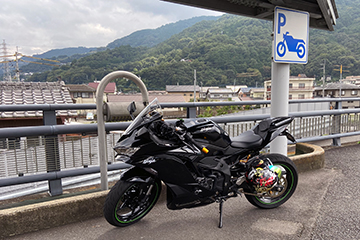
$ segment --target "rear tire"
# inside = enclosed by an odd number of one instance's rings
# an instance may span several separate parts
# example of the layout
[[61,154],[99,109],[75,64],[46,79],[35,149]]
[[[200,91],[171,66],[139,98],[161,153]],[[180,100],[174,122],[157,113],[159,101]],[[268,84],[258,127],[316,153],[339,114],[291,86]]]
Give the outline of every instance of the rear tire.
[[267,209],[275,208],[281,205],[287,201],[291,197],[295,190],[297,186],[298,180],[298,175],[295,164],[287,157],[283,155],[279,154],[269,154],[264,156],[270,159],[274,166],[279,166],[282,170],[282,176],[279,182],[284,188],[281,192],[277,192],[273,191],[273,194],[269,193],[266,195],[261,197],[250,195],[245,195],[246,199],[255,206],[260,208]]
[[106,220],[111,224],[118,227],[123,227],[128,226],[137,222],[145,216],[153,207],[156,203],[160,195],[161,191],[161,180],[156,180],[152,183],[127,182],[123,180],[119,180],[112,188],[108,194],[105,201],[103,213]]

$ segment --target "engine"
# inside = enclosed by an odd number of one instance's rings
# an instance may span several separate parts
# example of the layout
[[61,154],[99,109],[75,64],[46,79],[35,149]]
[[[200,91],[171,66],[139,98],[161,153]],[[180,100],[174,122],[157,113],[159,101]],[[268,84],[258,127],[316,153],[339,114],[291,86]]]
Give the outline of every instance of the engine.
[[196,179],[196,180],[200,186],[201,186],[207,189],[212,190],[214,185],[214,181],[215,181],[213,178],[199,177],[197,178]]

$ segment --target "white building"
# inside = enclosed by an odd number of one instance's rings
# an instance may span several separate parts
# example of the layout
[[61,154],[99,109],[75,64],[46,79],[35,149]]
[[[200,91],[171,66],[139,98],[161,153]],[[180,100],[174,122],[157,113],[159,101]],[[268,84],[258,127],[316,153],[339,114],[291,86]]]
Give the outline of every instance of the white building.
[[[297,76],[290,76],[289,81],[289,99],[309,99],[313,98],[313,93],[314,89],[313,85],[315,78],[309,78],[302,74],[301,74]],[[264,88],[266,100],[270,100],[271,98],[271,80],[269,80],[264,82]]]

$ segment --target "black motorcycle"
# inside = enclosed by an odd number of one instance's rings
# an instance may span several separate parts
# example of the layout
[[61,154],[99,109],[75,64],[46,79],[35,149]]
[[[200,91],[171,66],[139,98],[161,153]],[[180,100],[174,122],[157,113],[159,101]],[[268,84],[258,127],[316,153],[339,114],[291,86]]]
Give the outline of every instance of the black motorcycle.
[[[114,148],[117,153],[117,159],[131,165],[129,169],[122,174],[120,179],[108,193],[104,206],[104,216],[109,223],[116,226],[124,227],[135,223],[145,216],[154,206],[159,198],[163,181],[167,190],[167,207],[173,210],[203,206],[215,202],[219,203],[219,210],[220,214],[219,227],[222,227],[222,212],[224,200],[244,194],[247,200],[256,207],[268,209],[275,208],[286,202],[293,194],[297,186],[298,176],[295,165],[288,157],[278,154],[269,154],[261,155],[260,151],[274,139],[278,136],[284,135],[291,141],[296,142],[286,128],[292,121],[292,117],[280,117],[264,119],[252,129],[232,138],[216,123],[207,119],[187,119],[169,123],[164,121],[157,100],[154,100],[136,117],[120,138]],[[131,115],[135,110],[134,102],[128,109]]]

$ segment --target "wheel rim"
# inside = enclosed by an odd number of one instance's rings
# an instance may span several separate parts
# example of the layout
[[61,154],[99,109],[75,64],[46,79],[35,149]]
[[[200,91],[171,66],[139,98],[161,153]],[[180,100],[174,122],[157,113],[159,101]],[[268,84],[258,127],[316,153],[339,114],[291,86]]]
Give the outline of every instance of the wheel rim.
[[280,42],[279,44],[278,42],[277,48],[277,52],[280,57],[283,57],[284,56],[286,51],[285,46],[286,45],[282,42]]
[[279,192],[271,191],[267,192],[266,196],[260,197],[256,197],[257,200],[262,203],[268,205],[275,204],[281,201],[286,198],[291,191],[293,187],[294,181],[294,176],[293,172],[288,166],[281,164],[279,165],[275,165],[282,169],[282,176],[280,180],[279,179],[279,184],[283,186],[283,190]]
[[305,49],[304,45],[300,45],[298,49],[298,50],[297,54],[299,58],[303,58],[305,54]]
[[[115,209],[115,217],[119,223],[130,223],[136,221],[142,217],[152,208],[156,201],[159,193],[159,187],[157,183],[150,185],[137,183],[132,185],[125,191],[123,195],[118,202]],[[146,194],[151,186],[154,188],[150,190],[150,195],[146,195]]]

